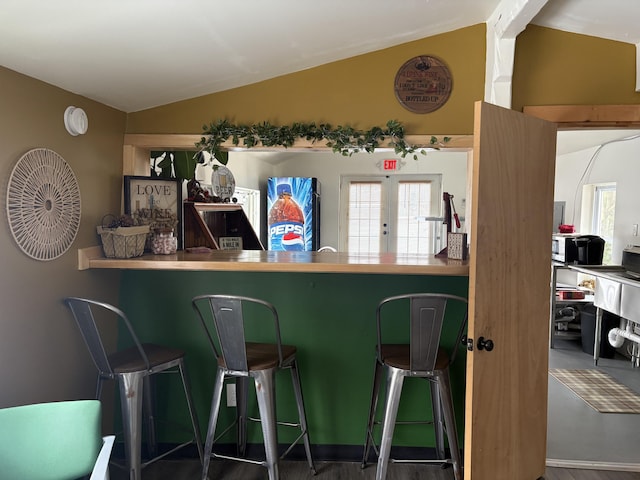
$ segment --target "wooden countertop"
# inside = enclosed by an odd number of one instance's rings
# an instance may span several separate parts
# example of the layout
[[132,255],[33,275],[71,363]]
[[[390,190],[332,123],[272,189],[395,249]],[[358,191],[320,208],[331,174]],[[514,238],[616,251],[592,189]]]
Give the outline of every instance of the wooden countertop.
[[469,276],[469,260],[463,261],[436,257],[432,255],[401,255],[389,253],[374,255],[350,255],[346,253],[322,252],[286,252],[247,250],[240,251],[218,250],[205,253],[189,253],[181,250],[172,255],[149,255],[127,259],[104,258],[101,246],[78,249],[78,269],[114,269],[159,270],[280,272],[339,273],[364,273]]

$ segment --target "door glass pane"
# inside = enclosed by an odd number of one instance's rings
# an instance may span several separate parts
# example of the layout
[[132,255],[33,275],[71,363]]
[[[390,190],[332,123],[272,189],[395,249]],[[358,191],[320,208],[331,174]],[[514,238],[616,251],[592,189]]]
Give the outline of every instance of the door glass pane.
[[348,251],[351,253],[380,253],[381,212],[382,206],[382,188],[380,182],[351,182],[349,186],[348,227]]
[[406,254],[429,254],[432,241],[428,225],[424,218],[431,216],[431,182],[403,181],[398,183],[397,196],[396,252]]

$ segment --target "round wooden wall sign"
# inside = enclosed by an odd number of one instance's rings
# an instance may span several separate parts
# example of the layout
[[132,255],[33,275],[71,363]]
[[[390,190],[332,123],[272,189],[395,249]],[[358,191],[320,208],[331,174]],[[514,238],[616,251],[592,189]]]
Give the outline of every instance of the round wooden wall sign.
[[395,78],[394,87],[396,98],[408,110],[415,113],[429,113],[436,110],[446,103],[450,96],[452,88],[452,78],[449,70],[442,60],[432,56],[423,55],[415,57],[406,62],[398,71]]

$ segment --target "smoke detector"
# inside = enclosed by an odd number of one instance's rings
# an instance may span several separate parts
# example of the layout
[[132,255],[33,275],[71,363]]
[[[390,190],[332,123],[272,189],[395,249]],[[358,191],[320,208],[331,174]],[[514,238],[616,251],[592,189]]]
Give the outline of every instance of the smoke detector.
[[64,122],[66,129],[70,135],[75,136],[85,134],[88,128],[88,118],[83,109],[72,106],[70,106],[65,110],[64,117]]

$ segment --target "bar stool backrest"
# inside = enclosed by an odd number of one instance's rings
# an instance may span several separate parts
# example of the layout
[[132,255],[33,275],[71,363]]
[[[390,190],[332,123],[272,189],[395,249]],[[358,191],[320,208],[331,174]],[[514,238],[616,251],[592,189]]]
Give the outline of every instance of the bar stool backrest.
[[94,315],[94,310],[102,310],[106,311],[109,317],[116,320],[121,318],[135,344],[148,370],[150,368],[147,356],[126,315],[119,309],[109,304],[93,300],[76,297],[69,297],[64,300],[65,304],[69,307],[74,317],[93,360],[101,376],[113,378],[114,374],[112,367],[109,361],[108,351],[105,347],[103,340]]
[[[279,359],[279,365],[282,365],[282,354],[278,315],[274,306],[266,301],[249,297],[229,295],[202,295],[193,298],[192,303],[194,309],[197,313],[206,332],[209,341],[216,358],[222,358],[228,370],[239,372],[248,373],[248,366],[246,350],[245,320],[244,311],[245,303],[263,307],[269,311],[275,327],[274,338],[277,344]],[[217,347],[207,318],[212,320],[220,350]],[[208,304],[210,315],[205,314],[204,304]]]
[[463,309],[457,318],[453,317],[457,324],[458,328],[456,337],[448,352],[450,363],[454,360],[463,335],[466,328],[467,318],[467,299],[458,296],[447,294],[425,294],[408,294],[389,297],[381,301],[376,311],[378,338],[378,356],[382,350],[383,336],[382,322],[385,317],[383,313],[384,309],[394,303],[404,302],[409,304],[410,354],[410,370],[417,372],[426,372],[434,370],[437,360],[438,350],[442,348],[442,331],[448,306],[452,303],[458,303],[463,304]]

